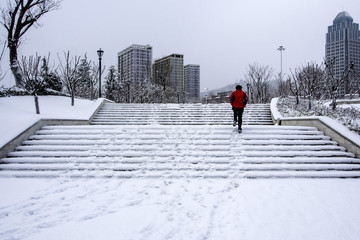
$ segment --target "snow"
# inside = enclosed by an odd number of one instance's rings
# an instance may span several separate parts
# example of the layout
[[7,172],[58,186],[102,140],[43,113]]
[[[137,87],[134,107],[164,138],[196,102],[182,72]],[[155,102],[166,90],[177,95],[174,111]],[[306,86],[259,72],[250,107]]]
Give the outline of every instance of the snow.
[[[360,145],[360,135],[355,133],[351,131],[346,127],[344,126],[338,121],[325,116],[305,116],[301,117],[289,117],[285,119],[297,120],[312,119],[317,119],[325,124],[331,128],[342,134],[345,137],[352,140]],[[277,104],[278,98],[273,98],[270,105],[272,114],[275,119],[284,119],[283,115],[278,111]],[[349,107],[360,108],[360,104],[340,104],[342,105],[337,105],[346,108],[344,107]]]
[[[0,184],[2,196],[15,196],[5,198],[0,206],[0,239],[6,239],[51,240],[64,239],[89,240],[106,239],[247,239],[267,240],[272,239],[303,239],[352,240],[359,239],[360,208],[358,203],[360,199],[358,192],[360,182],[355,180],[246,180],[187,180],[183,179],[171,180],[162,179],[102,180],[89,179],[72,181],[68,179],[38,180],[4,179]],[[19,194],[19,190],[30,187],[33,191]]]
[[279,111],[278,110],[277,106],[278,98],[273,98],[271,101],[270,105],[271,111],[272,114],[274,119],[277,120],[283,118],[283,117]]
[[80,99],[75,99],[75,104],[71,107],[71,99],[67,97],[51,96],[39,96],[40,114],[36,114],[35,109],[34,96],[12,96],[10,97],[0,97],[0,110],[1,114],[0,123],[0,130],[1,134],[0,141],[0,147],[4,146],[4,145],[32,125],[41,119],[69,119],[88,120],[104,99],[99,99],[95,101],[92,101]]
[[[98,178],[72,179],[65,177],[50,179],[42,179],[0,178],[0,240],[35,240],[50,239],[54,240],[71,239],[81,240],[116,239],[209,239],[276,240],[280,239],[295,240],[319,239],[334,240],[360,240],[360,192],[360,179],[206,179],[166,178],[110,179]],[[1,134],[0,139],[3,144],[40,118],[88,119],[101,101],[76,100],[74,108],[70,106],[70,99],[61,97],[40,97],[40,116],[36,115],[32,97],[0,98],[1,123],[0,121]]]
[[360,104],[358,103],[354,103],[356,104],[338,104],[337,107],[345,108],[349,108],[350,107],[355,108],[359,110],[360,110]]

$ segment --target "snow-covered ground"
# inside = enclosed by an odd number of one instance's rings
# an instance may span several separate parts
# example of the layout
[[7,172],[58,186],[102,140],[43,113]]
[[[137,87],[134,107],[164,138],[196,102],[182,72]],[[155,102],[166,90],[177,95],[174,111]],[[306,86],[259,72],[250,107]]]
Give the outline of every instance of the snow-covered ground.
[[88,120],[100,104],[102,99],[94,101],[79,99],[75,99],[75,104],[71,107],[71,99],[67,97],[51,96],[39,96],[40,114],[36,114],[35,108],[34,97],[30,96],[13,96],[9,97],[0,97],[0,111],[1,115],[0,120],[0,130],[1,134],[0,139],[0,148],[15,137],[20,133],[35,123],[40,119],[71,119]]
[[[74,239],[78,240],[119,239],[222,239],[262,240],[277,239],[296,240],[315,239],[338,240],[360,240],[360,180],[354,179],[264,179],[260,180],[238,179],[141,179],[71,179],[62,177],[54,179],[24,179],[4,178],[0,179],[0,240],[25,239],[39,240],[44,239]],[[34,100],[30,97],[0,98],[1,124],[1,141],[6,142],[12,135],[16,135],[16,129],[11,134],[7,134],[8,129],[15,127],[20,131],[26,128],[30,122],[39,118],[32,107]],[[75,103],[75,108],[71,107],[69,99],[60,97],[40,97],[40,105],[43,117],[53,117],[87,119],[99,103],[82,100]]]
[[358,240],[360,236],[360,221],[359,192],[360,182],[356,180],[224,180],[220,179],[208,180],[165,179],[95,180],[79,180],[63,179],[43,180],[1,179],[0,188],[2,198],[0,208],[0,239],[60,240],[65,239],[90,240],[107,239],[226,239],[265,240],[272,239],[303,240],[307,239],[346,240]]

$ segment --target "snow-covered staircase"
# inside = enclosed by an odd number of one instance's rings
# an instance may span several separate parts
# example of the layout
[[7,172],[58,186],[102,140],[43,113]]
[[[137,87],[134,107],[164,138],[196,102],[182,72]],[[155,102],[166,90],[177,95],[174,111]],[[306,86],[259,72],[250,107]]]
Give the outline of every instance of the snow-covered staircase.
[[156,178],[160,177],[177,178],[260,178],[283,177],[336,178],[360,177],[360,159],[356,159],[353,154],[346,152],[344,148],[340,147],[321,132],[312,127],[298,127],[247,125],[243,127],[244,133],[240,134],[230,125],[166,125],[151,124],[147,125],[100,125],[78,126],[48,126],[44,127],[5,158],[1,160],[0,169],[0,177],[77,177]]
[[[92,120],[92,124],[97,125],[141,125],[150,124],[173,125],[227,125],[232,124],[233,118],[233,113],[229,104],[146,104],[124,104],[106,103],[100,110]],[[273,125],[271,117],[269,104],[249,104],[245,109],[243,116],[243,125]]]

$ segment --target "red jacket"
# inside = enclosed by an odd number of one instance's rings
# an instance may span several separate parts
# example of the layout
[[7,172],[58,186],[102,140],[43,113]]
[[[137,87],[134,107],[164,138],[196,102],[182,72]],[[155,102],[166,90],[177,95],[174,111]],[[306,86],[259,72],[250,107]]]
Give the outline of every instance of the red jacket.
[[229,100],[231,105],[236,108],[242,108],[246,107],[247,101],[248,103],[248,98],[246,94],[246,93],[239,89],[235,90],[230,96]]

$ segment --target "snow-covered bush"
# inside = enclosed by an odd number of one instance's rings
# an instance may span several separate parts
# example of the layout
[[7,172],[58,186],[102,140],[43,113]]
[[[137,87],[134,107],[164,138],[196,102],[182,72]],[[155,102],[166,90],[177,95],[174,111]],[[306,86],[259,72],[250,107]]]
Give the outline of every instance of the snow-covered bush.
[[308,99],[301,99],[300,103],[297,106],[295,97],[279,98],[277,106],[280,113],[285,117],[315,116],[326,116],[331,118],[337,120],[345,126],[351,130],[356,132],[360,135],[360,112],[359,108],[353,107],[342,107],[339,104],[335,110],[333,110],[328,101],[312,101],[312,109],[308,110]]
[[30,95],[30,94],[27,90],[17,87],[14,86],[10,88],[6,88],[0,87],[0,97],[7,96],[19,96]]
[[[14,87],[6,88],[0,87],[0,97],[9,96],[21,96],[30,95],[32,94],[28,91],[24,89],[18,87],[12,86]],[[46,88],[48,89],[44,89],[44,91],[39,95],[48,95],[65,96],[69,96],[69,95],[52,89]]]

